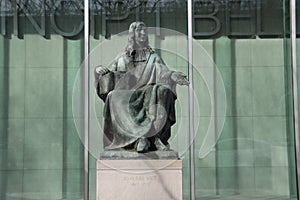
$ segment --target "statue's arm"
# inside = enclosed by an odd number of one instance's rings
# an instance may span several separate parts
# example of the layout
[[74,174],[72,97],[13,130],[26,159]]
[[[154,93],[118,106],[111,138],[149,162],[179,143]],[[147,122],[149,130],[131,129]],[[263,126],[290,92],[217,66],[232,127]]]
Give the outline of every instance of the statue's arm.
[[185,74],[181,72],[173,71],[173,73],[172,73],[170,78],[172,78],[170,79],[176,83],[176,84],[183,85],[189,85],[189,82],[186,75]]
[[161,79],[164,81],[162,82],[169,83],[171,85],[175,84],[184,85],[189,85],[189,82],[186,75],[184,73],[170,70],[164,63],[162,59],[159,57],[158,56],[155,60],[156,63],[159,64],[163,71]]
[[110,91],[114,90],[115,84],[120,77],[121,76],[119,72],[119,71],[123,71],[124,65],[123,53],[119,54],[113,63],[110,70],[106,67],[101,65],[96,67],[94,71],[95,79],[95,85],[97,92],[98,96],[104,101],[105,101],[106,97]]

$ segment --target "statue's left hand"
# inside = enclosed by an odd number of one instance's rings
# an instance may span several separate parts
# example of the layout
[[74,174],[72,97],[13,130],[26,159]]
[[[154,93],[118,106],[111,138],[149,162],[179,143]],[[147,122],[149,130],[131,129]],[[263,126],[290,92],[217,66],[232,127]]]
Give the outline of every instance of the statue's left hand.
[[180,85],[189,85],[189,82],[186,75],[181,72],[173,72],[171,76],[171,79],[175,82]]
[[111,71],[107,68],[103,66],[97,66],[95,69],[94,73],[98,75],[98,76],[102,76],[108,73],[109,72]]

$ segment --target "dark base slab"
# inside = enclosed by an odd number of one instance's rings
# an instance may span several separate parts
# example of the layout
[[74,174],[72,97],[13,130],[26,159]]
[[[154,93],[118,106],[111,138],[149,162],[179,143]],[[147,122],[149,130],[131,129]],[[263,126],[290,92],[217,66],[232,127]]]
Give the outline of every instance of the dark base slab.
[[102,152],[100,156],[100,160],[149,160],[154,159],[171,160],[175,160],[179,159],[178,154],[177,152],[172,150],[158,151],[153,151],[145,153],[139,153],[134,151],[118,150],[107,150],[103,152]]

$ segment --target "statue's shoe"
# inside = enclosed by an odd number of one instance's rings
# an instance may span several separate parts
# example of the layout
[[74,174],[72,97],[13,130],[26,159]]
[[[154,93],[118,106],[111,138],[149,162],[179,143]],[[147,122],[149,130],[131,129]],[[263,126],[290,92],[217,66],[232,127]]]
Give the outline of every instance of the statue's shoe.
[[156,137],[154,143],[155,146],[157,150],[166,151],[166,150],[170,150],[170,149],[169,145],[164,145],[159,138]]
[[150,143],[148,139],[144,138],[139,138],[136,144],[136,151],[142,153],[142,152],[146,152],[148,151],[150,147]]

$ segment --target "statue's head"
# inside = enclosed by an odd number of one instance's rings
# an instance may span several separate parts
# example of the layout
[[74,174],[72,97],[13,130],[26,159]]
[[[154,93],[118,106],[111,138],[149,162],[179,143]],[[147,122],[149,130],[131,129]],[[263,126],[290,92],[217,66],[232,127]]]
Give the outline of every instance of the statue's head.
[[146,25],[142,22],[134,22],[130,25],[129,29],[128,46],[127,44],[126,50],[131,54],[134,50],[146,48],[149,48],[149,44],[148,37],[147,29]]

